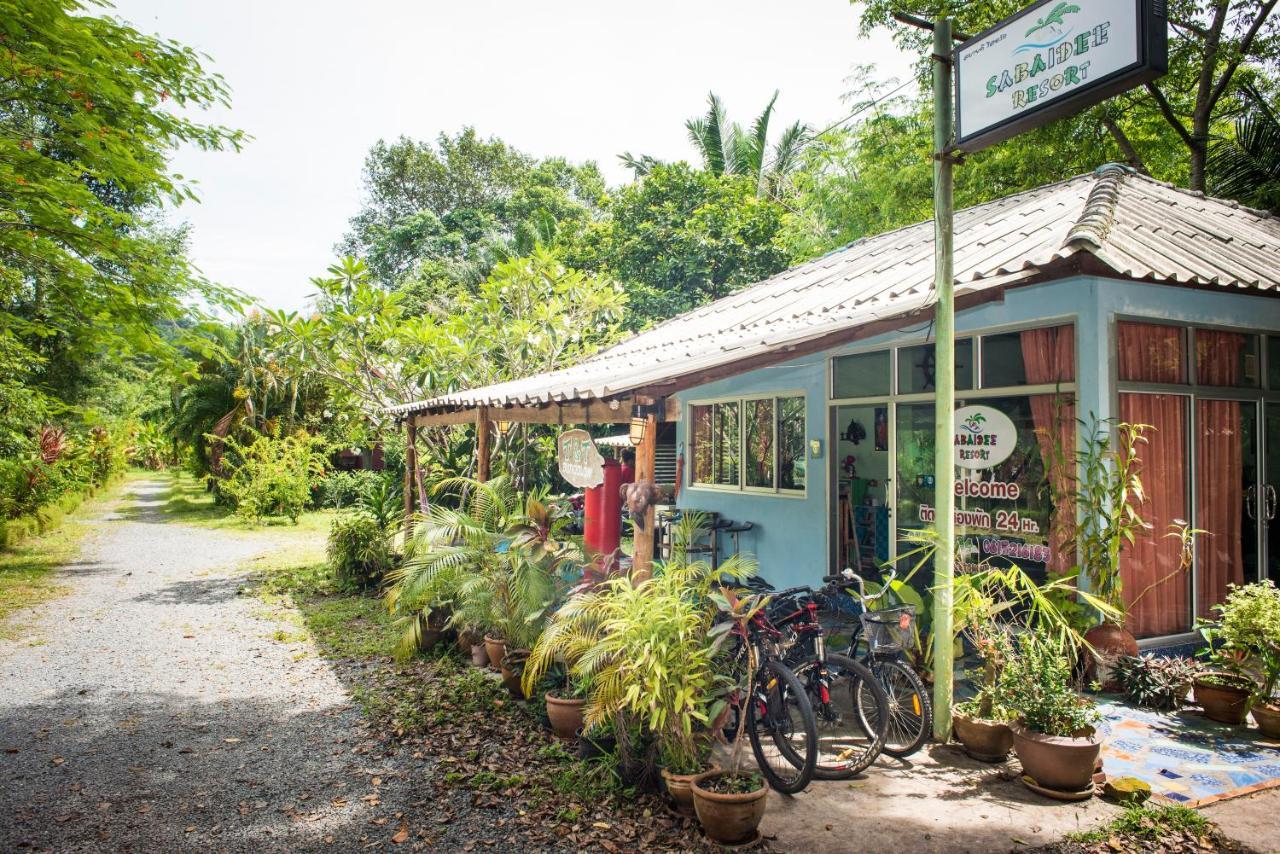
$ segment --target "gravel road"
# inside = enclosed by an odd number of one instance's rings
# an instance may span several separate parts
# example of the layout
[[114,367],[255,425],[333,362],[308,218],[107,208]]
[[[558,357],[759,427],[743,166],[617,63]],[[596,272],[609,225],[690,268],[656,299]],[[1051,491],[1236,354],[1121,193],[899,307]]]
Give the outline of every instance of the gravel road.
[[[246,560],[286,544],[287,533],[252,534],[182,525],[158,512],[167,488],[162,481],[136,481],[93,526],[77,561],[61,570],[70,594],[24,616],[29,636],[0,647],[0,850],[115,851],[224,851],[461,848],[472,831],[431,821],[437,805],[424,803],[420,781],[430,765],[374,741],[333,670],[323,659],[271,639],[279,624],[266,617],[255,597],[242,595]],[[469,803],[450,806],[464,813]]]

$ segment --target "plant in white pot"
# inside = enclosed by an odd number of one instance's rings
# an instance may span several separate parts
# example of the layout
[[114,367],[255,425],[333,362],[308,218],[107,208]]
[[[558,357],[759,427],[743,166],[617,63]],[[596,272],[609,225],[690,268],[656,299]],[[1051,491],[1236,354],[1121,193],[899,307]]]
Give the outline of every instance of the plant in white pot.
[[1101,717],[1092,702],[1074,692],[1071,661],[1058,645],[1033,631],[1020,637],[999,678],[999,690],[1004,702],[1018,717],[1011,725],[1015,750],[1024,770],[1024,782],[1030,787],[1070,799],[1091,797],[1093,776],[1100,755],[1102,740],[1093,726]]

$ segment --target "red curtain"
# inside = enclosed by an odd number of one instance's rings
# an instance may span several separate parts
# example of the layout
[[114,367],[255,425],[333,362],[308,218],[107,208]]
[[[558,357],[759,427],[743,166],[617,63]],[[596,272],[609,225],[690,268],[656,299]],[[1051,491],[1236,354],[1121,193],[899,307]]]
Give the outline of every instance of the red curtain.
[[1190,630],[1189,580],[1184,577],[1168,577],[1177,573],[1181,557],[1181,549],[1176,539],[1165,536],[1174,520],[1188,520],[1188,503],[1186,494],[1187,472],[1186,398],[1178,395],[1131,393],[1121,393],[1120,398],[1120,417],[1123,422],[1151,425],[1144,444],[1139,445],[1139,470],[1147,500],[1139,512],[1148,528],[1122,551],[1121,572],[1124,599],[1129,608],[1127,627],[1138,638],[1172,634]]
[[[1070,492],[1071,476],[1075,466],[1076,422],[1074,401],[1067,395],[1033,395],[1029,397],[1036,434],[1041,446],[1041,456],[1055,495],[1061,496]],[[1047,384],[1074,380],[1074,331],[1071,325],[1022,331],[1020,337],[1027,384]],[[1059,501],[1053,509],[1048,540],[1052,556],[1047,568],[1052,572],[1063,573],[1074,565],[1074,531],[1075,510],[1074,501]],[[1051,449],[1054,440],[1063,451],[1061,458],[1055,459]]]
[[[1210,606],[1224,601],[1229,583],[1243,584],[1243,449],[1240,431],[1241,405],[1235,401],[1200,399],[1197,403],[1197,469],[1196,480],[1197,526],[1210,534],[1199,538],[1197,599],[1198,613],[1208,615]],[[1244,334],[1197,329],[1196,338],[1198,380],[1202,385],[1235,386],[1240,384],[1240,357],[1246,342]]]
[[1120,380],[1162,383],[1186,383],[1186,369],[1184,329],[1178,327],[1122,321],[1117,323],[1117,333],[1118,375]]

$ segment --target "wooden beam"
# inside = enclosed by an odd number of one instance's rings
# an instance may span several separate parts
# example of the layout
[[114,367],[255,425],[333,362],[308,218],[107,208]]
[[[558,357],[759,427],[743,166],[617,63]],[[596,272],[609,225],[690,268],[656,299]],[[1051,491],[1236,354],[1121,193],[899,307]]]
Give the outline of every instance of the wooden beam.
[[[654,554],[655,534],[655,508],[651,505],[646,511],[643,527],[639,524],[634,526],[633,541],[633,574],[646,578],[650,572]],[[657,416],[649,415],[646,420],[645,432],[641,442],[636,448],[635,459],[636,480],[653,482],[655,478],[655,455],[658,427]]]
[[413,525],[415,481],[417,466],[416,446],[417,430],[414,417],[410,416],[406,421],[406,447],[404,459],[405,471],[403,489],[404,528],[406,540],[411,535]]
[[491,469],[491,441],[492,427],[488,407],[481,407],[475,412],[477,437],[476,443],[477,461],[477,481],[486,482],[490,479]]
[[575,425],[594,424],[623,424],[629,422],[631,409],[629,400],[619,400],[616,408],[603,401],[592,401],[588,404],[577,403],[553,404],[542,407],[523,406],[501,407],[468,407],[450,412],[417,414],[415,422],[420,426],[439,426],[475,423],[481,408],[488,410],[490,419],[522,423]]

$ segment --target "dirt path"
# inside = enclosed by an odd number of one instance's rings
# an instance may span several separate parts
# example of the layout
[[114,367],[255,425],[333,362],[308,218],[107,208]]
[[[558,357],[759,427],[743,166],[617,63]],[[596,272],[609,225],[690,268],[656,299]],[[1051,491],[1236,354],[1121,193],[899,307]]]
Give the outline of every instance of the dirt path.
[[[412,780],[421,763],[379,753],[337,677],[323,659],[271,640],[279,625],[261,615],[257,599],[240,594],[246,575],[235,566],[283,544],[280,534],[258,535],[180,525],[158,512],[167,484],[157,481],[134,481],[106,515],[95,521],[79,560],[60,571],[71,593],[26,616],[33,640],[0,643],[0,850],[347,850],[390,843],[405,815],[430,807],[414,800]],[[425,842],[415,834],[406,846]]]

